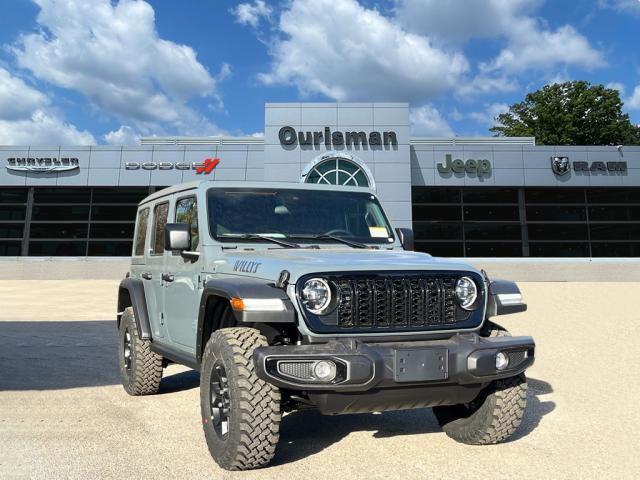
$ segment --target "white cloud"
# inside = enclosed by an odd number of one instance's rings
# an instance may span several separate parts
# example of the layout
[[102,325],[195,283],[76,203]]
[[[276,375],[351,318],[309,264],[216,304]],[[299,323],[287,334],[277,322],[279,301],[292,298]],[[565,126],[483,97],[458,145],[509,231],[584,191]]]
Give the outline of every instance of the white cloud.
[[493,103],[485,107],[487,108],[482,112],[473,112],[469,113],[469,118],[481,124],[486,125],[490,127],[495,125],[497,123],[496,118],[502,113],[506,113],[509,109],[509,105],[502,103]]
[[605,8],[609,8],[625,13],[629,13],[640,14],[640,0],[599,0],[598,3],[600,7]]
[[29,86],[21,79],[12,75],[6,70],[0,67],[0,119],[9,120],[18,119],[27,117],[37,108],[45,106],[49,103],[49,99],[41,92]]
[[381,100],[398,99],[414,101],[429,99],[453,87],[469,65],[462,54],[436,48],[427,37],[407,32],[375,10],[363,7],[356,0],[293,0],[281,15],[279,25],[281,36],[273,42],[270,53],[273,59],[271,71],[259,76],[265,84],[291,84],[297,86],[302,94],[319,93],[336,100],[357,99],[372,99]]
[[262,0],[255,0],[253,4],[247,3],[241,3],[234,9],[229,10],[234,14],[238,23],[246,25],[250,25],[253,27],[257,27],[262,18],[268,18],[272,12],[272,8]]
[[618,82],[613,82],[613,81],[606,84],[606,88],[618,90],[620,93],[620,95],[624,95],[625,91],[625,87],[622,83]]
[[502,75],[494,77],[486,74],[480,74],[469,81],[462,81],[457,87],[456,92],[458,95],[463,97],[475,95],[480,95],[510,92],[516,91],[519,87],[519,83],[515,80]]
[[27,84],[21,79],[13,75],[8,71],[0,67],[0,144],[13,145],[36,144],[48,144],[52,145],[69,144],[79,145],[96,143],[94,138],[88,131],[79,131],[75,126],[64,121],[60,115],[50,107],[51,100],[43,93]]
[[121,125],[118,130],[111,131],[104,135],[104,139],[108,144],[117,145],[138,145],[139,143],[140,135],[131,126]]
[[[195,51],[189,46],[177,44],[160,38],[155,28],[154,9],[144,1],[122,0],[114,4],[109,0],[35,0],[41,9],[37,17],[41,32],[22,36],[13,50],[21,67],[28,69],[38,78],[58,86],[81,92],[97,107],[141,129],[156,130],[159,126],[180,131],[194,121],[197,126],[207,121],[185,104],[189,98],[216,94],[216,80],[197,59]],[[229,67],[223,65],[223,76]]]
[[634,89],[630,97],[625,100],[625,106],[630,109],[635,110],[640,110],[640,85],[639,85],[634,88]]
[[426,104],[422,106],[410,109],[410,117],[411,131],[412,135],[443,137],[449,137],[454,135],[453,131],[447,121],[443,118],[438,110],[430,104]]

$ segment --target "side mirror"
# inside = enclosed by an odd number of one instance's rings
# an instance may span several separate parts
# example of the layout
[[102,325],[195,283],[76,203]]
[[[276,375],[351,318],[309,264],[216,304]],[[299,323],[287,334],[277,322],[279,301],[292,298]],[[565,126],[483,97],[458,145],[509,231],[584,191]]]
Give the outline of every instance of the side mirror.
[[191,228],[189,224],[183,223],[172,223],[166,224],[165,231],[165,250],[182,252],[190,249],[191,245]]
[[414,237],[412,229],[408,228],[396,228],[396,232],[399,238],[401,244],[404,250],[410,251],[414,251]]

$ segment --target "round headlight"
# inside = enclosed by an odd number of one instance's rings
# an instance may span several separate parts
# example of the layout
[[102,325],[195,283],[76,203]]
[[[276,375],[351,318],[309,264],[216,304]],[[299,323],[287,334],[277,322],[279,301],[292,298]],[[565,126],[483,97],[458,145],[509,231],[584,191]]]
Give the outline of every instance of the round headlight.
[[331,290],[329,285],[324,279],[314,278],[305,282],[302,291],[302,298],[304,306],[312,313],[317,314],[321,314],[329,305],[331,301]]
[[461,307],[465,309],[471,309],[477,298],[478,289],[475,283],[471,278],[467,277],[462,277],[457,281],[455,289],[455,293]]

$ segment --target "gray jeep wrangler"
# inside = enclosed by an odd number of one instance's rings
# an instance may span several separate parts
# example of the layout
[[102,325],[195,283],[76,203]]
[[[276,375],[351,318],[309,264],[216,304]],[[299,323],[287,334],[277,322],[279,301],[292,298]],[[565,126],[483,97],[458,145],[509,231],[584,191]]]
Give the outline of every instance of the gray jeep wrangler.
[[373,191],[364,188],[317,185],[203,181],[166,188],[141,201],[138,210],[131,269],[119,288],[117,323],[119,332],[119,369],[124,388],[131,396],[157,393],[165,366],[174,362],[199,370],[201,411],[206,442],[215,461],[226,470],[242,470],[264,466],[274,457],[282,413],[312,406],[327,415],[430,407],[447,435],[466,444],[495,444],[512,436],[522,419],[527,399],[525,371],[534,361],[534,340],[530,337],[511,337],[492,317],[526,310],[516,283],[488,279],[486,274],[471,266],[414,252],[411,229],[392,229]]

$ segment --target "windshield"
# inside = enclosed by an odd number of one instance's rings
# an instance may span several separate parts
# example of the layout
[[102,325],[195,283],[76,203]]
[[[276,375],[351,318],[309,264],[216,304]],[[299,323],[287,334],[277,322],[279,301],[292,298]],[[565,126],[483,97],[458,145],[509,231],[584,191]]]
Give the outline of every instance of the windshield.
[[386,244],[393,242],[394,237],[390,226],[377,199],[369,193],[365,192],[288,189],[279,190],[271,189],[249,189],[236,188],[225,189],[215,188],[208,191],[208,214],[211,233],[213,237],[221,241],[237,241],[240,236],[249,241],[265,241],[259,237],[247,238],[256,235],[278,238],[290,238],[298,242],[336,241],[329,238],[311,238],[322,236],[333,236],[363,243]]

